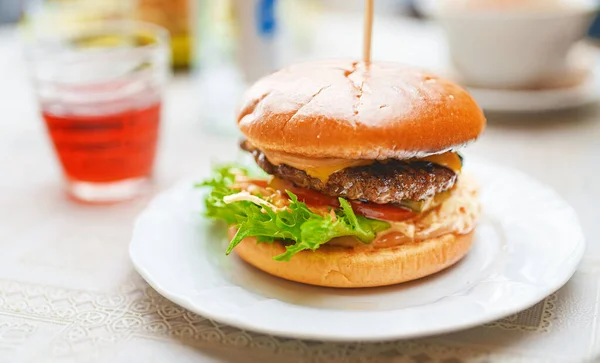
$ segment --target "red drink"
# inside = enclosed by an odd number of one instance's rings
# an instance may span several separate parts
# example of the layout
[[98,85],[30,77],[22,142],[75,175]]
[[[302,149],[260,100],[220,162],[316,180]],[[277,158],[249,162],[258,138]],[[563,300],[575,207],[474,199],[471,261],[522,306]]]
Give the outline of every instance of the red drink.
[[160,116],[160,103],[156,103],[147,107],[138,109],[130,109],[119,113],[103,115],[56,115],[46,112],[42,113],[64,171],[69,180],[99,183],[112,182],[149,176],[152,172],[153,163],[156,151]]

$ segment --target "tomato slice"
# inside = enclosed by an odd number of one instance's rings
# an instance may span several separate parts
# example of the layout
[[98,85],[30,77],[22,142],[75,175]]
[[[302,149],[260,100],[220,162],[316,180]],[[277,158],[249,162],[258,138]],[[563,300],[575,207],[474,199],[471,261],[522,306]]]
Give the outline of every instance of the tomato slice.
[[273,178],[270,186],[275,189],[284,191],[287,190],[291,192],[297,196],[300,201],[306,203],[307,205],[320,206],[318,207],[325,206],[340,207],[338,199],[333,197],[327,196],[321,193],[308,189],[295,186],[291,183],[286,181],[279,178]]
[[404,221],[413,217],[417,214],[411,210],[386,204],[366,203],[352,201],[351,204],[354,212],[368,218],[373,219],[395,222],[399,222]]
[[[400,222],[414,217],[416,213],[407,209],[390,205],[385,205],[367,202],[351,201],[351,205],[355,213],[368,218],[393,222]],[[287,190],[295,194],[301,202],[303,202],[310,206],[319,207],[328,206],[336,208],[340,207],[338,199],[334,197],[327,196],[321,193],[308,189],[295,186],[293,184],[278,178],[273,178],[270,186],[275,189],[282,190]]]
[[267,188],[269,185],[269,181],[264,179],[251,179],[247,181],[247,183],[255,185],[262,188]]

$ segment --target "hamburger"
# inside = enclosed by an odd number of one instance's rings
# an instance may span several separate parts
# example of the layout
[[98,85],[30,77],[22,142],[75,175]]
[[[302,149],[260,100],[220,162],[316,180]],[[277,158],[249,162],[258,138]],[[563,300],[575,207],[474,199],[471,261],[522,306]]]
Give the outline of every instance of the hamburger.
[[206,212],[209,217],[225,221],[229,226],[230,243],[226,253],[234,251],[246,262],[270,274],[293,281],[320,286],[349,288],[391,285],[431,275],[456,263],[467,254],[472,244],[480,208],[476,183],[467,175],[461,175],[463,161],[457,150],[480,136],[486,123],[483,113],[469,94],[456,84],[421,70],[394,63],[374,62],[367,64],[360,62],[332,60],[293,65],[261,79],[248,90],[243,99],[237,122],[244,137],[240,147],[250,154],[262,171],[258,173],[249,168],[231,165],[217,168],[214,177],[201,185],[210,188],[206,201]]

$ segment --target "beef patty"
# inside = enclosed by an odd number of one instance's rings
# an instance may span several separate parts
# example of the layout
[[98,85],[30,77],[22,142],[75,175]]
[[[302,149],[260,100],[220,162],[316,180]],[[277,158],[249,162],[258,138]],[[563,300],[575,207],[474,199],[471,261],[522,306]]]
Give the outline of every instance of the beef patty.
[[298,186],[318,191],[326,195],[336,197],[344,197],[349,199],[367,201],[380,204],[397,203],[408,200],[419,201],[427,199],[452,188],[457,180],[455,172],[443,166],[425,161],[410,161],[388,160],[384,163],[376,162],[370,165],[347,168],[332,174],[326,182],[310,176],[303,171],[285,164],[273,165],[260,150],[252,148],[244,141],[241,146],[243,149],[252,153],[258,165],[266,172],[291,182]]

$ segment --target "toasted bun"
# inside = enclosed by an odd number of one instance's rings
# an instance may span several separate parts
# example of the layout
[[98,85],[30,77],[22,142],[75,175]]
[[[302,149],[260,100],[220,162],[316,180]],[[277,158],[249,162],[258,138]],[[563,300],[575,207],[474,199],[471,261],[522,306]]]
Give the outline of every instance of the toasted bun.
[[376,159],[421,157],[457,148],[477,138],[483,131],[486,121],[481,110],[472,98],[464,89],[449,81],[417,69],[394,63],[373,62],[368,68],[361,62],[332,60],[297,64],[262,79],[249,89],[244,98],[238,119],[239,129],[255,147],[264,150],[288,152],[311,158]]
[[[278,262],[272,258],[285,252],[285,247],[279,243],[256,243],[256,238],[245,238],[235,249],[238,255],[248,263],[268,273],[285,279],[308,284],[329,287],[350,288],[384,286],[413,280],[433,274],[454,264],[467,254],[474,238],[474,232],[463,235],[449,234],[420,242],[385,248],[361,249],[353,249],[324,245],[315,251],[304,251],[294,255],[289,262]],[[233,237],[235,229],[229,230]]]

